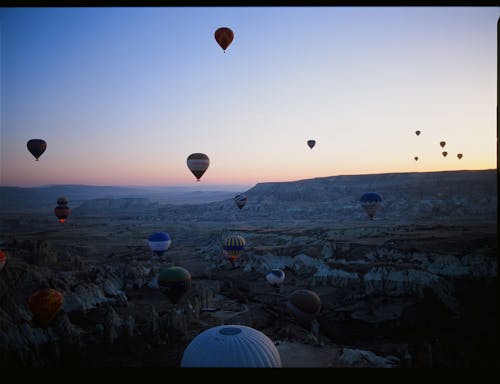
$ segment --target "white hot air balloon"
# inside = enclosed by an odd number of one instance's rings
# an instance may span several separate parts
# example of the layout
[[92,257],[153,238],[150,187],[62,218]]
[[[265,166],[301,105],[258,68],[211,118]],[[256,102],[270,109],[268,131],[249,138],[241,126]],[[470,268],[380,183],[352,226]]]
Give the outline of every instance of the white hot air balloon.
[[195,337],[185,349],[181,362],[181,367],[237,367],[244,368],[248,367],[257,368],[277,368],[281,367],[281,359],[279,353],[272,340],[263,333],[253,328],[241,325],[220,325],[206,330]]

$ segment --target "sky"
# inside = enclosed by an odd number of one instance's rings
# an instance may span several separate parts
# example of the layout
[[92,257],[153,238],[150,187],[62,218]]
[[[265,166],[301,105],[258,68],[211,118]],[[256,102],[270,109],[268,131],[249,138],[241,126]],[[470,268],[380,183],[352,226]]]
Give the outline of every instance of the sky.
[[[32,186],[52,184],[126,185],[244,185],[353,174],[488,169],[496,169],[497,29],[500,7],[168,7],[0,8],[0,63],[1,81],[0,186]],[[210,157],[210,166],[198,184],[185,163],[188,156],[198,151]],[[213,38],[216,29],[223,26],[233,29],[234,40],[225,53]],[[37,163],[25,146],[32,137],[46,140],[47,149]],[[306,142],[314,138],[317,144],[311,151]],[[447,141],[444,150],[438,144]]]

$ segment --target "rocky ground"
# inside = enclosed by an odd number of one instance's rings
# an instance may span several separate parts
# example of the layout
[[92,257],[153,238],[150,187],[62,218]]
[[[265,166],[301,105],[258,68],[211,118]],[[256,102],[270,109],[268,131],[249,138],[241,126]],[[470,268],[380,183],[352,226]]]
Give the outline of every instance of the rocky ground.
[[[450,201],[433,201],[423,216],[417,217],[385,213],[371,221],[358,212],[351,218],[340,215],[313,220],[306,215],[313,207],[305,203],[283,220],[267,220],[269,216],[278,217],[281,207],[247,215],[227,202],[196,206],[169,206],[145,215],[86,210],[84,214],[71,216],[65,224],[29,213],[6,213],[1,216],[2,247],[9,259],[0,274],[0,367],[101,367],[110,366],[155,367],[178,367],[185,347],[201,331],[219,324],[244,324],[260,330],[273,340],[280,353],[283,367],[492,367],[497,363],[497,240],[496,195],[483,194],[483,203],[472,206],[463,198],[466,209],[455,215],[441,208]],[[49,328],[44,330],[32,322],[26,299],[40,286],[50,286],[63,292],[63,307]],[[175,306],[158,289],[156,278],[160,267],[173,264],[182,266],[191,272],[194,286]],[[323,308],[310,328],[302,326],[286,309],[287,298],[295,289],[311,289],[320,296]],[[222,255],[222,242],[226,235],[236,233],[245,237],[248,247],[233,267]],[[172,237],[171,248],[161,257],[152,254],[147,245],[147,235],[158,230],[167,231]],[[279,289],[269,286],[264,276],[272,268],[282,268],[286,274],[285,282]],[[232,214],[216,216],[216,210]],[[393,200],[392,206],[408,204]]]

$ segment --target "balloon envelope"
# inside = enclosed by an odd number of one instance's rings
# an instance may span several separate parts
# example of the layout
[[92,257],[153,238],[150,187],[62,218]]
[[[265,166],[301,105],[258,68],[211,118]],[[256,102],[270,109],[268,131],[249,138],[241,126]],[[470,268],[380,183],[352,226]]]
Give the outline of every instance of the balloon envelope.
[[418,161],[419,157],[417,156],[415,156],[414,159],[416,161]]
[[418,130],[416,131],[415,132],[417,136],[420,135],[421,131]]
[[440,144],[440,146],[444,148],[444,147],[446,144],[446,142],[445,141],[441,141]]
[[380,205],[382,201],[382,199],[380,195],[374,192],[366,192],[368,193],[364,193],[360,199],[361,206],[365,210],[371,220],[373,218]]
[[57,204],[60,205],[67,205],[68,203],[68,201],[66,197],[59,197],[57,200]]
[[54,213],[55,215],[61,223],[64,223],[67,218],[70,214],[71,211],[69,207],[65,205],[59,205],[54,209]]
[[28,301],[28,305],[34,317],[34,320],[46,328],[54,318],[61,307],[63,302],[63,295],[57,290],[50,288],[41,288],[31,295]]
[[158,283],[160,291],[168,297],[173,303],[177,303],[191,287],[191,275],[189,271],[182,267],[178,266],[173,266],[169,267],[166,267],[160,270],[158,277]]
[[458,159],[460,159],[464,156],[460,153],[458,154],[457,155]]
[[273,286],[277,286],[282,285],[285,279],[285,274],[283,270],[279,269],[272,269],[266,276],[266,281]]
[[198,182],[208,168],[210,163],[210,161],[207,155],[202,153],[194,153],[189,155],[187,159],[187,166],[197,179]]
[[236,261],[245,248],[246,242],[242,236],[238,235],[231,235],[233,236],[228,236],[224,242],[223,247],[224,252],[228,255],[229,258],[232,263]]
[[321,308],[321,301],[319,297],[315,292],[308,290],[304,289],[300,289],[295,291],[291,294],[287,303],[287,309],[303,324],[309,324],[316,316],[320,312]]
[[4,267],[6,263],[6,259],[7,259],[6,255],[1,249],[0,252],[0,270],[1,272]]
[[233,41],[234,35],[233,31],[229,28],[225,27],[220,27],[215,31],[214,35],[215,39],[220,46],[225,51],[231,43]]
[[171,243],[171,239],[168,233],[164,232],[158,232],[151,234],[148,238],[148,242],[150,249],[154,252],[159,256],[160,256],[170,247]]
[[443,157],[446,157],[448,153],[445,151],[442,152]]
[[184,351],[181,363],[181,367],[223,367],[256,368],[277,368],[281,367],[281,360],[280,355],[272,340],[263,333],[253,328],[242,325],[220,325],[206,330],[197,335],[189,344]]
[[315,140],[309,140],[308,139],[307,144],[311,149],[315,146],[316,142]]
[[248,200],[248,198],[247,196],[242,194],[239,194],[234,197],[234,199],[235,203],[240,210],[245,206]]
[[38,159],[45,151],[47,147],[47,143],[44,140],[40,139],[30,139],[27,143],[27,147],[29,151],[35,158],[38,162]]

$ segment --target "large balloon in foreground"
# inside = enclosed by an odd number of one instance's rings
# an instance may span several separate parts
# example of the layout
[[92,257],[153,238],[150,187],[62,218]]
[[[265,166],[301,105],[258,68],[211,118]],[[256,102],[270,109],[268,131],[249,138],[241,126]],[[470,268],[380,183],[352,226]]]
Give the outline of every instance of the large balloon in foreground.
[[168,233],[164,232],[158,232],[151,234],[148,238],[148,242],[150,249],[154,252],[159,256],[160,256],[166,251],[167,251],[171,243],[171,239]]
[[448,153],[445,151],[442,152],[443,157],[446,157]]
[[36,161],[38,161],[38,159],[45,151],[47,147],[47,143],[44,140],[40,139],[30,139],[27,143],[27,147],[30,153],[35,157]]
[[457,155],[458,159],[460,159],[464,156],[460,153],[458,154]]
[[419,130],[415,131],[416,135],[419,136],[421,132],[422,131]]
[[285,274],[283,270],[279,269],[273,269],[266,275],[266,279],[269,284],[275,287],[277,287],[284,283],[285,278]]
[[370,219],[371,220],[372,220],[382,201],[382,199],[380,195],[374,192],[368,192],[363,194],[360,200],[361,205],[368,215]]
[[197,179],[197,181],[201,181],[199,180],[209,167],[210,161],[207,155],[202,153],[194,153],[189,155],[187,159],[187,166]]
[[263,333],[253,328],[242,325],[221,325],[207,329],[196,336],[185,349],[180,366],[183,367],[207,367],[260,368],[281,368],[281,360],[279,352],[270,338]]
[[245,206],[248,200],[248,198],[247,196],[242,194],[239,194],[234,197],[234,201],[237,206],[240,210]]
[[225,27],[220,27],[215,31],[214,35],[215,39],[220,46],[225,51],[231,43],[233,41],[234,35],[233,31],[229,28]]
[[446,144],[446,142],[445,141],[441,141],[440,144],[440,145],[443,149]]
[[71,211],[69,207],[67,206],[68,202],[67,198],[63,197],[59,197],[57,200],[57,206],[54,210],[54,214],[55,214],[59,221],[59,222],[64,223],[68,216],[70,215]]
[[42,288],[32,294],[28,301],[28,305],[34,317],[34,321],[46,328],[55,317],[62,305],[63,301],[63,295],[57,290],[50,288]]
[[246,243],[245,239],[239,235],[231,235],[233,236],[228,236],[224,242],[223,247],[224,252],[230,260],[232,264],[239,258],[240,254],[244,251]]
[[178,266],[172,266],[170,267],[166,267],[160,270],[158,277],[158,284],[160,291],[168,297],[175,305],[177,303],[191,287],[191,275],[189,271],[182,267]]
[[315,146],[316,142],[315,140],[309,140],[308,139],[307,144],[311,149]]
[[319,313],[321,309],[321,301],[319,297],[315,292],[308,290],[304,289],[300,289],[295,291],[291,294],[287,303],[287,308],[297,319],[301,323],[305,325],[309,325]]
[[4,267],[6,263],[6,255],[1,249],[0,252],[0,270],[1,272]]

